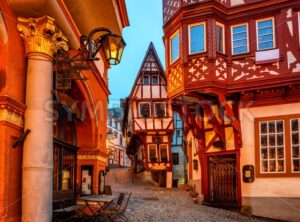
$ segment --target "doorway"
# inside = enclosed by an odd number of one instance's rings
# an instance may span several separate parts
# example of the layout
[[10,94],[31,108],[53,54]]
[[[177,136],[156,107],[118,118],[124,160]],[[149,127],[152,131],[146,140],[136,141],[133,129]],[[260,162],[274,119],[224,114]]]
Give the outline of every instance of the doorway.
[[223,207],[234,207],[238,206],[237,189],[237,178],[236,159],[236,155],[225,155],[221,156],[213,156],[209,157],[209,198],[210,204]]
[[81,194],[84,195],[91,195],[93,190],[93,166],[82,166],[81,169]]

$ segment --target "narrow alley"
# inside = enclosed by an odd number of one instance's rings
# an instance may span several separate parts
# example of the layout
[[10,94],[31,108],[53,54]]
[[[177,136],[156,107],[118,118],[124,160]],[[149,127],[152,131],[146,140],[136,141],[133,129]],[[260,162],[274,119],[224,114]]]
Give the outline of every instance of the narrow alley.
[[226,210],[209,207],[207,206],[194,204],[188,192],[180,189],[168,189],[155,186],[142,180],[141,175],[135,175],[132,184],[132,174],[128,172],[128,168],[120,168],[116,169],[111,169],[106,176],[106,184],[111,184],[113,192],[122,192],[127,193],[132,192],[132,196],[126,211],[126,215],[129,219],[130,222],[137,222],[141,221],[154,222],[158,221],[161,222],[173,221],[188,222],[198,222],[202,221],[209,222],[224,221],[222,222],[241,221],[249,221],[253,222],[264,221],[271,221],[264,219],[244,216],[239,213]]

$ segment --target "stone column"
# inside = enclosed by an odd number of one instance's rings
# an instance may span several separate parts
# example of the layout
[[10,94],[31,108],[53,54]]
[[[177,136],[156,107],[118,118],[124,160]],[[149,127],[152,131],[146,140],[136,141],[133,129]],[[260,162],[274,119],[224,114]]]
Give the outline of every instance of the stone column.
[[37,19],[29,18],[31,19],[18,18],[18,29],[24,41],[28,61],[26,91],[26,105],[24,130],[28,129],[32,130],[24,142],[23,151],[22,200],[22,222],[50,222],[52,219],[52,198],[53,188],[52,184],[53,170],[53,131],[52,112],[48,110],[52,108],[53,67],[53,56],[56,52],[58,48],[68,49],[65,38],[55,25],[54,19],[46,16]]

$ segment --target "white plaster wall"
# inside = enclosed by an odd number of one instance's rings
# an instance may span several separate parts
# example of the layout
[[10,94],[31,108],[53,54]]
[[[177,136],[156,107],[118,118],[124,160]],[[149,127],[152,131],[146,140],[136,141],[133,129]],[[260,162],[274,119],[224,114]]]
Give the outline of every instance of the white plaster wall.
[[143,98],[151,98],[151,96],[150,85],[143,85]]
[[158,85],[153,85],[152,88],[152,97],[155,98],[160,98],[160,86]]
[[[272,116],[276,116],[294,114],[300,114],[300,103],[289,104],[282,105],[259,107],[246,109],[240,109],[241,127],[242,130],[243,146],[241,150],[241,173],[243,165],[251,164],[255,166],[255,149],[254,126],[254,119],[256,118]],[[245,183],[241,180],[242,186],[242,196],[263,197],[300,197],[300,177],[292,177],[288,178],[280,177],[274,177],[270,178],[255,178],[255,181],[252,183]],[[286,147],[287,150],[290,147]]]

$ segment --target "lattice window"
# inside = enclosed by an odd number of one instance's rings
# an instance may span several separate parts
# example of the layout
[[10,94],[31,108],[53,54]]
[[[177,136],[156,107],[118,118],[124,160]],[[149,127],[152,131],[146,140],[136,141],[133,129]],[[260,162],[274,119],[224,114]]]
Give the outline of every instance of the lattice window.
[[278,120],[276,121],[264,121],[259,123],[260,149],[260,173],[281,173],[285,171],[285,156],[284,133],[284,120]]
[[291,119],[291,147],[292,161],[291,159],[292,165],[292,172],[300,172],[300,144],[299,140],[300,134],[300,129],[299,127],[300,123],[300,119]]

